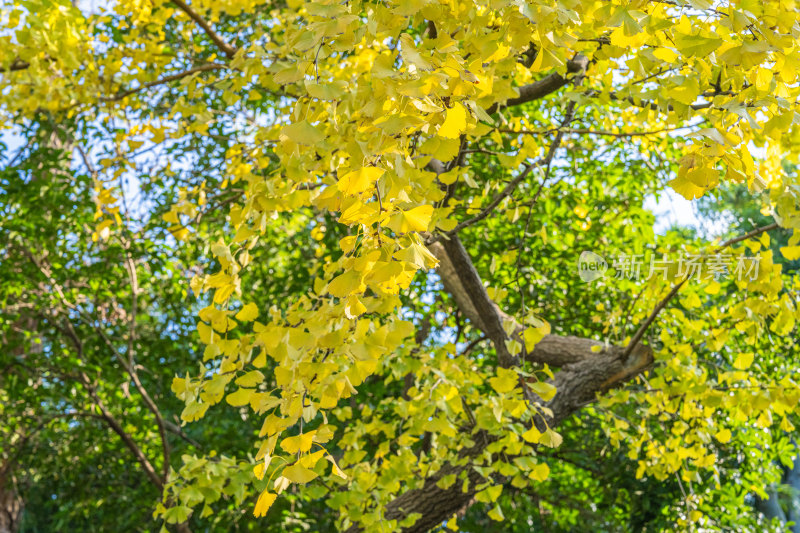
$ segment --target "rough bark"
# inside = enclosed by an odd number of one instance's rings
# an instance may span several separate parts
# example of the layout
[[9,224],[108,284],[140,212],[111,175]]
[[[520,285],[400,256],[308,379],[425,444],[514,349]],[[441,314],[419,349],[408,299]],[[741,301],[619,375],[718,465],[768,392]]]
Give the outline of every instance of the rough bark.
[[[457,237],[452,237],[447,246],[441,242],[435,242],[428,247],[440,262],[437,270],[445,289],[454,299],[459,310],[496,345],[508,339],[504,329],[495,327],[491,329],[487,327],[487,322],[511,324],[511,337],[520,341],[524,327],[501,309],[489,297],[463,246]],[[608,346],[599,341],[573,336],[547,335],[528,353],[523,352],[523,357],[527,361],[559,368],[605,354],[612,354],[616,357],[621,357],[624,350],[618,347]],[[456,253],[459,257],[459,262],[454,262],[451,258]],[[516,363],[516,359],[506,366]]]
[[767,489],[768,499],[764,500],[760,498],[756,497],[755,508],[765,516],[769,520],[776,518],[782,523],[786,523],[786,516],[780,504],[777,490],[774,486]]
[[793,464],[791,468],[780,465],[783,471],[781,482],[764,488],[769,498],[763,499],[756,495],[754,504],[754,508],[765,516],[767,520],[778,519],[784,526],[786,530],[792,533],[800,533],[800,454],[793,458]]
[[450,261],[452,272],[458,278],[449,280],[450,287],[458,286],[459,296],[465,300],[465,304],[471,306],[471,311],[480,324],[479,326],[492,341],[495,346],[501,366],[508,367],[514,365],[514,359],[507,349],[506,344],[508,337],[503,327],[504,316],[502,316],[499,309],[490,299],[472,262],[458,237],[454,237],[441,243],[444,254]]
[[795,456],[792,468],[786,470],[783,480],[783,484],[787,486],[788,490],[787,507],[787,520],[793,524],[787,528],[793,533],[800,533],[800,455]]
[[6,463],[0,469],[0,533],[16,533],[19,528],[19,522],[23,508],[23,502],[15,488],[13,477]]
[[[653,360],[652,349],[639,343],[629,350],[624,347],[604,345],[598,341],[571,336],[548,335],[529,353],[523,355],[528,360],[560,368],[552,381],[557,390],[555,397],[545,404],[552,414],[538,422],[554,428],[583,406],[594,400],[596,396],[633,378],[650,366]],[[493,342],[501,365],[510,366],[517,363],[517,358],[512,357],[506,349],[507,331],[518,338],[525,328],[503,311],[489,297],[471,260],[456,235],[447,241],[430,245],[431,252],[440,260],[439,272],[446,290],[451,294],[462,313]],[[388,504],[385,514],[386,519],[399,521],[413,513],[420,513],[420,518],[404,531],[415,533],[428,531],[457,513],[464,511],[474,500],[477,485],[483,480],[471,464],[471,458],[481,455],[488,444],[487,440],[477,439],[478,443],[464,453],[457,464],[446,465],[424,482],[423,486],[405,492]],[[445,489],[437,487],[437,480],[449,474],[466,475],[470,482],[466,492],[462,491],[462,479]],[[539,398],[530,392],[529,401],[538,402]]]
[[[476,470],[465,466],[446,465],[426,481],[423,487],[405,492],[394,500],[387,508],[385,515],[386,520],[401,520],[412,513],[420,513],[421,517],[410,527],[403,530],[410,532],[426,532],[436,527],[456,513],[463,511],[472,504],[475,494],[474,487],[484,480]],[[466,469],[470,490],[463,492],[462,487],[463,480],[459,477],[456,482],[445,489],[439,488],[436,484],[440,479],[448,475],[454,474],[458,475]]]
[[[503,105],[503,107],[509,107],[519,105],[542,98],[558,90],[567,85],[570,81],[569,77],[554,73],[532,83],[518,88],[519,96],[514,98],[508,99]],[[585,71],[589,63],[586,57],[579,55],[574,59],[567,62],[567,74],[574,74]],[[498,110],[500,106],[498,104],[494,104],[487,109],[487,113],[491,115]]]

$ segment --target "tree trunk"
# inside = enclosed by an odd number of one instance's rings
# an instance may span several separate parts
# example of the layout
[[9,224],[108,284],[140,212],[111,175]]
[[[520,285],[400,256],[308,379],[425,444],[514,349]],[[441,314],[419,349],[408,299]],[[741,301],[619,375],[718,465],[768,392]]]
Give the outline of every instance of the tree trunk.
[[0,533],[16,533],[18,530],[23,507],[23,502],[16,490],[13,474],[10,471],[10,463],[5,463],[0,470]]
[[800,454],[794,458],[793,467],[786,472],[784,476],[783,482],[788,488],[787,520],[793,523],[790,529],[792,533],[800,533]]
[[[547,335],[529,352],[522,354],[527,361],[547,364],[559,370],[551,381],[558,391],[552,399],[545,403],[530,390],[525,391],[529,402],[542,403],[553,413],[546,420],[536,419],[537,426],[554,428],[585,405],[595,400],[597,395],[625,383],[649,368],[653,361],[652,349],[640,343],[627,347],[607,346],[595,340],[569,336]],[[422,533],[435,528],[456,514],[463,512],[473,503],[477,488],[484,480],[472,466],[471,458],[481,455],[489,443],[487,439],[476,439],[479,443],[467,450],[462,451],[456,464],[448,464],[425,480],[424,485],[401,494],[386,506],[384,519],[401,521],[412,513],[420,515],[414,524],[403,529],[408,533]],[[512,321],[511,337],[520,340],[524,328],[491,300],[469,256],[457,236],[452,237],[443,243],[435,243],[429,248],[440,262],[438,272],[446,289],[453,297],[460,311],[491,340],[497,351],[499,365],[505,367],[517,366],[519,357],[508,353],[505,343],[508,338],[506,326]],[[437,485],[438,479],[455,473],[459,481],[444,489]],[[460,476],[466,476],[469,482],[465,491]],[[355,532],[363,529],[354,524],[348,531]]]

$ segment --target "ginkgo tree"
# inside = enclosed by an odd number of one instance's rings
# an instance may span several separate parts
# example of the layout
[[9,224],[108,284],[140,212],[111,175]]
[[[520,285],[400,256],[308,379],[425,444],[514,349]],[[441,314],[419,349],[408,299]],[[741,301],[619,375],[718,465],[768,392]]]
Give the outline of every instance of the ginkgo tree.
[[[234,458],[189,453],[165,475],[163,501],[154,511],[160,520],[183,528],[212,514],[223,493],[245,500],[259,518],[289,492],[323,503],[342,530],[423,531],[474,519],[468,510],[478,502],[490,520],[503,521],[514,499],[552,497],[572,471],[559,451],[591,441],[581,459],[610,456],[652,487],[668,482],[682,497],[664,499],[664,520],[673,527],[765,527],[764,517],[727,512],[770,498],[766,487],[797,454],[791,442],[798,400],[794,333],[798,279],[780,265],[800,257],[800,231],[774,254],[769,233],[800,226],[797,175],[800,11],[793,1],[529,1],[249,2],[121,1],[88,9],[62,1],[31,0],[3,5],[0,106],[4,127],[69,119],[93,181],[94,222],[81,238],[103,244],[123,228],[125,193],[134,183],[151,196],[149,209],[169,231],[158,245],[189,250],[198,268],[182,281],[196,298],[197,337],[204,347],[195,364],[178,370],[170,389],[184,404],[184,424],[212,424],[222,410],[236,410],[252,453]],[[643,202],[668,187],[690,200],[714,194],[720,185],[744,185],[771,222],[713,242],[676,233],[657,239]],[[631,276],[633,263],[616,263],[605,279],[587,286],[577,274],[576,263],[582,250],[629,258],[694,256],[695,271],[664,265],[656,276]],[[748,271],[711,269],[721,256]],[[139,160],[157,153],[145,171]],[[210,215],[225,221],[203,226]]]

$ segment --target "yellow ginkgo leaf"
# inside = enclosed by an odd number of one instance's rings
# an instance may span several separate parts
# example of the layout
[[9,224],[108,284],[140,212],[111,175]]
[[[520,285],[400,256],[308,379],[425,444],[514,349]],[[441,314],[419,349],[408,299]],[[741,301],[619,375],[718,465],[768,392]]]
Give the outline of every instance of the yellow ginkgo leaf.
[[706,294],[714,295],[719,293],[721,286],[719,282],[717,281],[712,281],[704,288],[704,292],[708,293]]
[[373,188],[380,177],[385,173],[384,169],[376,167],[362,167],[362,168],[352,171],[344,175],[338,182],[338,189],[347,195],[353,195],[361,193],[368,189]]
[[498,375],[488,380],[491,387],[497,392],[501,394],[506,393],[514,389],[518,383],[519,379],[517,374],[515,371],[503,368],[498,368]]
[[687,200],[691,200],[702,197],[705,193],[706,189],[699,187],[689,180],[684,178],[675,178],[667,182],[673,189]]
[[487,513],[490,518],[495,521],[501,521],[505,520],[505,517],[499,504]]
[[408,248],[398,251],[395,255],[396,258],[400,259],[412,264],[421,269],[435,267],[439,260],[423,246],[413,242]]
[[726,429],[724,429],[716,433],[715,437],[719,442],[724,443],[728,443],[731,439],[732,435],[730,430]]
[[298,464],[294,464],[285,468],[282,473],[282,476],[294,483],[303,484],[307,483],[319,476],[315,472]]
[[386,226],[398,233],[406,233],[414,231],[418,232],[427,231],[433,212],[433,206],[429,205],[422,205],[407,211],[402,211],[392,216]]
[[217,304],[224,304],[233,293],[235,289],[235,285],[232,283],[219,288],[215,291],[213,301]]
[[282,440],[280,445],[287,453],[292,454],[309,451],[312,445],[315,430],[295,436],[287,437]]
[[476,500],[480,502],[489,503],[497,501],[503,489],[502,485],[493,485],[483,490],[476,494]]
[[541,381],[537,382],[528,383],[528,384],[532,391],[542,398],[542,400],[547,401],[551,400],[555,396],[556,392],[556,388],[552,384]]
[[283,476],[278,476],[274,483],[274,487],[276,491],[279,495],[291,484],[290,480]]
[[236,384],[242,387],[254,387],[260,383],[264,380],[264,376],[261,372],[257,370],[253,370],[237,378],[235,381]]
[[253,303],[249,303],[244,305],[242,309],[235,315],[235,318],[244,322],[253,321],[258,315],[258,307]]
[[200,340],[205,344],[213,344],[215,339],[219,337],[214,333],[212,328],[207,324],[200,322],[197,326],[198,331]]
[[332,465],[332,473],[337,476],[341,478],[346,480],[348,478],[346,474],[340,469],[332,456],[328,455],[327,454],[326,458]]
[[452,107],[447,110],[445,120],[438,130],[438,136],[446,138],[458,138],[466,129],[466,109],[459,103],[455,103]]
[[357,291],[361,285],[361,276],[359,272],[351,270],[340,275],[333,279],[328,286],[328,292],[333,296],[341,298],[348,296],[352,293]]
[[753,363],[754,355],[752,352],[743,352],[738,355],[735,360],[733,364],[735,368],[740,370],[744,370],[750,367]]
[[263,491],[258,499],[254,510],[254,514],[257,518],[265,515],[276,499],[277,495],[273,493],[269,493],[268,491]]
[[534,425],[533,427],[521,435],[524,440],[528,442],[534,443],[538,443],[542,435],[542,434]]
[[264,462],[260,462],[253,468],[253,472],[255,476],[258,480],[262,480],[265,474],[267,466],[269,466]]
[[400,51],[402,59],[407,65],[411,65],[420,70],[429,70],[433,68],[431,62],[424,58],[417,49],[413,39],[409,34],[404,33],[400,35]]
[[532,351],[537,343],[541,341],[544,337],[550,333],[551,329],[549,323],[542,321],[537,321],[537,323],[526,328],[522,335],[526,349],[527,351]]
[[235,392],[230,394],[226,397],[226,402],[235,407],[238,407],[246,405],[250,402],[250,398],[251,394],[255,392],[253,389],[241,388]]
[[788,260],[795,260],[800,258],[800,246],[785,246],[780,248],[781,254]]
[[313,145],[320,143],[325,137],[317,128],[310,124],[307,120],[305,120],[285,126],[281,131],[281,138],[286,138],[298,144]]
[[364,305],[355,294],[351,294],[347,299],[345,307],[345,314],[348,318],[353,319],[357,317],[366,312],[366,308]]
[[544,445],[552,448],[556,448],[562,444],[563,438],[560,434],[549,428],[542,434],[539,442]]
[[540,463],[535,465],[529,474],[529,478],[539,482],[544,481],[548,478],[550,471],[549,466],[545,463]]

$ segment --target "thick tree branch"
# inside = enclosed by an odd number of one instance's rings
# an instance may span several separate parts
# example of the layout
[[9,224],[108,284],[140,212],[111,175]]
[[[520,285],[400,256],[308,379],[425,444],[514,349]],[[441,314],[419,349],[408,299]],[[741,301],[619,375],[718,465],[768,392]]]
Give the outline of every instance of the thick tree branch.
[[[510,107],[523,104],[528,102],[542,98],[562,88],[570,82],[570,78],[557,73],[553,73],[545,77],[530,84],[518,88],[519,96],[507,100],[501,107]],[[567,74],[578,74],[585,71],[589,63],[588,58],[578,54],[576,58],[567,62]],[[486,110],[489,115],[495,113],[500,107],[499,103],[495,103]]]
[[450,239],[444,240],[441,244],[451,264],[452,271],[457,273],[461,289],[465,296],[464,301],[467,306],[471,306],[470,311],[464,310],[467,317],[471,314],[479,320],[483,330],[495,345],[500,365],[504,367],[509,367],[515,364],[515,359],[509,352],[505,344],[508,337],[503,327],[503,319],[498,308],[490,299],[472,262],[457,235],[453,235]]
[[207,35],[224,54],[230,59],[234,57],[238,49],[226,42],[213,28],[210,24],[187,4],[182,0],[172,0],[173,3],[199,25]]
[[0,72],[13,72],[25,70],[30,67],[30,63],[17,59],[15,59],[7,68],[1,69],[0,68]]
[[[464,256],[458,248],[454,247],[456,253],[462,254],[460,264],[468,261],[471,268],[465,271],[458,270],[441,241],[428,246],[439,261],[438,273],[447,292],[451,294],[460,310],[475,326],[486,334],[495,343],[507,339],[505,331],[492,337],[487,328],[485,316],[494,317],[501,325],[510,323],[511,338],[521,341],[521,337],[524,327],[498,307],[489,297],[470,259]],[[524,360],[557,368],[595,357],[612,349],[599,341],[572,336],[546,335],[532,351],[524,354]],[[483,293],[476,296],[477,306],[471,296],[477,289]],[[467,291],[463,278],[472,286],[472,292]]]
[[[471,459],[483,454],[489,441],[478,439],[478,443],[461,455],[460,464],[447,464],[426,480],[423,486],[405,492],[387,505],[384,516],[390,520],[400,520],[413,513],[420,513],[421,517],[411,526],[403,530],[409,533],[421,533],[431,530],[455,514],[461,512],[472,504],[478,487],[484,480],[472,466]],[[558,391],[555,397],[545,405],[552,411],[552,416],[543,421],[550,427],[556,427],[573,413],[595,398],[598,393],[606,391],[638,375],[652,363],[652,350],[640,344],[628,359],[621,359],[622,348],[616,347],[606,352],[565,367],[557,373],[553,382]],[[466,476],[469,482],[467,490],[463,492],[461,479],[447,488],[441,488],[437,483],[442,477],[453,474]],[[359,530],[355,526],[351,531]]]
[[[475,469],[467,465],[460,466],[448,464],[427,479],[422,487],[408,491],[400,495],[387,506],[384,516],[386,520],[395,520],[400,521],[412,513],[418,513],[422,515],[413,526],[403,529],[407,533],[426,532],[436,527],[456,513],[466,509],[473,501],[475,493],[474,487],[481,483],[483,479]],[[462,482],[461,478],[444,490],[437,485],[439,480],[448,475],[460,475],[465,470],[470,489],[466,492],[462,491]],[[479,455],[484,449],[483,442],[472,449],[468,450],[464,457],[464,461],[470,461],[471,457]],[[348,530],[349,532],[360,531],[356,526]]]
[[[557,391],[555,396],[544,405],[550,413],[536,421],[538,426],[556,427],[573,413],[596,398],[597,394],[605,392],[633,378],[649,367],[653,363],[652,349],[637,343],[632,350],[615,346],[608,347],[590,339],[552,335],[548,335],[538,343],[531,353],[526,355],[527,360],[548,364],[562,368],[551,381]],[[401,520],[412,513],[421,515],[419,519],[404,531],[415,533],[428,531],[472,504],[477,488],[483,480],[479,473],[471,466],[471,459],[485,453],[488,440],[478,439],[478,444],[464,451],[456,463],[446,465],[426,480],[423,486],[405,492],[387,505],[384,517],[390,520]],[[524,328],[502,311],[489,297],[465,249],[456,235],[449,240],[432,244],[430,248],[440,261],[439,273],[447,290],[451,293],[461,311],[493,341],[502,365],[515,363],[504,345],[508,337],[502,326],[505,321],[514,337],[519,337]],[[469,482],[467,490],[463,491],[461,481],[443,489],[437,483],[444,475],[465,475]],[[532,403],[540,403],[540,399],[527,389],[525,394]]]

